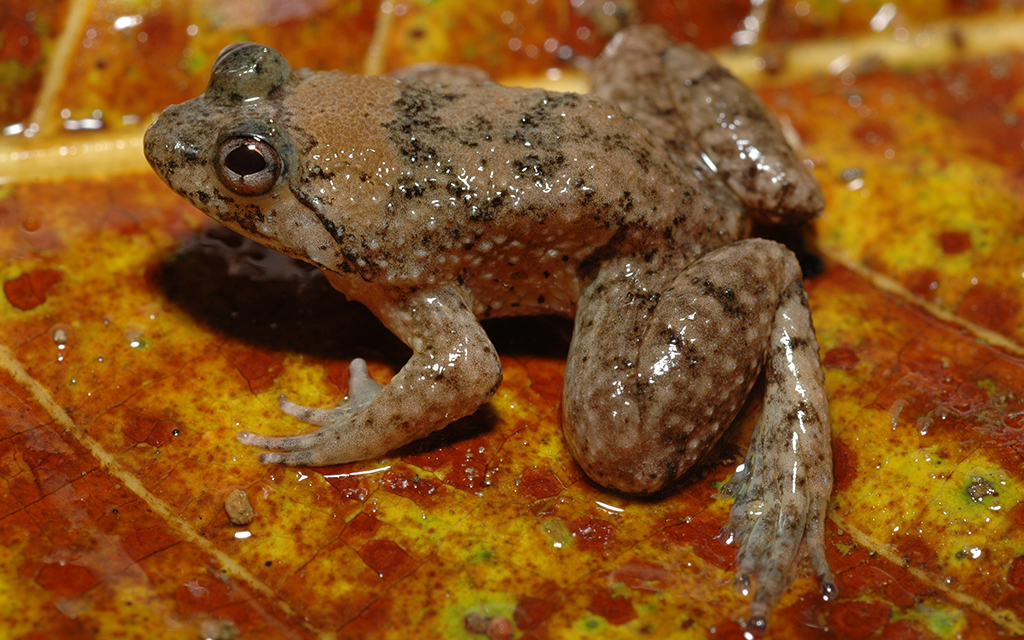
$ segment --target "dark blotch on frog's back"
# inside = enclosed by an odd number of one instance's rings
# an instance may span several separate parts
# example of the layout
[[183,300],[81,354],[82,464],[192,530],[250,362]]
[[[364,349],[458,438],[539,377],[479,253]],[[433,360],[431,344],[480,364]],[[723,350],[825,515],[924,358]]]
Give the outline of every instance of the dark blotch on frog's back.
[[[437,99],[441,92],[432,90],[424,83],[414,80],[402,82],[399,98],[394,106],[396,118],[383,126],[388,132],[390,140],[400,154],[412,164],[428,162],[437,157],[437,149],[424,139],[434,136],[447,136],[449,132],[438,112],[441,105]],[[449,95],[448,103],[454,98]]]

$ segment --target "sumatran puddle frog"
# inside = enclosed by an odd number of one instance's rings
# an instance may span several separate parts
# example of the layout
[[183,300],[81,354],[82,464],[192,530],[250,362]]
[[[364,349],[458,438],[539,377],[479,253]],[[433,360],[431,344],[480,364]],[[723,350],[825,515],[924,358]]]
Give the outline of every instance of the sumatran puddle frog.
[[766,614],[786,589],[800,549],[805,547],[827,598],[836,590],[825,555],[824,520],[832,483],[829,410],[812,322],[795,256],[780,243],[746,238],[751,218],[767,223],[807,221],[823,209],[820,188],[789,146],[761,100],[702,51],[670,42],[658,28],[635,27],[618,34],[595,65],[593,96],[500,86],[451,68],[407,73],[401,79],[293,69],[275,49],[246,42],[222,51],[205,94],[164,111],[145,135],[145,156],[169,187],[215,219],[249,238],[321,268],[335,288],[365,305],[413,350],[410,360],[385,387],[371,380],[361,359],[352,362],[349,398],[336,408],[307,408],[282,399],[283,412],[320,427],[304,435],[274,438],[241,432],[240,441],[266,450],[261,461],[289,465],[327,465],[378,457],[475,411],[492,397],[502,380],[501,362],[479,320],[510,315],[558,313],[576,320],[565,375],[563,427],[569,449],[590,478],[609,488],[637,495],[658,491],[691,469],[735,418],[762,369],[767,379],[764,407],[745,461],[726,487],[736,498],[727,527],[740,542],[736,581],[757,584],[749,625],[764,627]]

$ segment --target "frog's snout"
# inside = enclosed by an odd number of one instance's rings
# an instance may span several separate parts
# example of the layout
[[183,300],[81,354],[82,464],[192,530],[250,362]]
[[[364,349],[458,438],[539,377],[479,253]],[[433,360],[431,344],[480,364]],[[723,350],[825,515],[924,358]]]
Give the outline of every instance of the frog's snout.
[[165,128],[165,124],[162,120],[167,110],[166,108],[150,125],[145,132],[143,140],[143,148],[144,154],[149,164],[162,176],[162,174],[158,169],[166,139]]
[[188,112],[183,105],[171,105],[164,110],[148,128],[143,137],[143,151],[147,160],[156,173],[168,184],[174,183],[176,174],[187,167],[203,166],[205,145],[193,135],[195,127],[190,127]]

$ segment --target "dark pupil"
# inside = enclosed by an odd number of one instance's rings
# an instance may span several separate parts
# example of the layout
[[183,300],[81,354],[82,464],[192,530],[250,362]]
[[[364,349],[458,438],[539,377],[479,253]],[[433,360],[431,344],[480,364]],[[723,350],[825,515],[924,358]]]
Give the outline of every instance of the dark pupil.
[[241,176],[251,175],[263,171],[267,166],[267,162],[263,154],[252,144],[246,144],[239,147],[229,153],[225,159],[225,163],[228,168],[235,173]]

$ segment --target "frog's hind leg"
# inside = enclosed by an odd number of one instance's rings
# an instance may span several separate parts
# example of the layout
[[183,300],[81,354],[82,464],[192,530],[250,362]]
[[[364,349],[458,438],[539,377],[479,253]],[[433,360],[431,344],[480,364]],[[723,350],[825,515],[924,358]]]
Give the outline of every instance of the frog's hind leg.
[[708,253],[688,266],[645,261],[643,256],[626,256],[602,262],[599,272],[587,281],[581,294],[566,371],[564,428],[569,443],[588,476],[606,486],[630,493],[650,493],[665,487],[690,469],[732,423],[760,373],[780,296],[787,282],[799,281],[799,268],[786,248],[766,240],[744,240]]
[[633,26],[618,32],[594,66],[594,94],[619,106],[679,152],[685,165],[705,173],[705,163],[731,189],[747,209],[763,221],[774,224],[804,222],[817,216],[824,206],[822,192],[812,174],[790,146],[776,120],[759,96],[718,63],[713,56],[688,44],[672,42],[660,26],[647,24]]
[[834,599],[839,593],[826,557],[824,522],[832,485],[831,430],[825,386],[809,311],[802,288],[797,281],[785,290],[776,314],[766,366],[766,386],[764,406],[754,431],[745,461],[724,489],[736,497],[725,531],[739,539],[740,547],[735,584],[744,589],[749,587],[751,577],[756,576],[757,588],[751,610],[750,627],[763,630],[769,612],[791,581],[791,566],[803,542],[825,599]]
[[667,486],[694,465],[736,417],[766,360],[768,384],[764,414],[743,469],[731,484],[737,500],[728,524],[739,541],[738,571],[740,583],[758,579],[752,619],[756,627],[785,590],[801,545],[805,543],[825,590],[835,589],[824,556],[824,519],[831,486],[830,424],[816,342],[795,256],[780,244],[753,238],[716,249],[674,274],[671,264],[647,265],[642,255],[608,261],[586,284],[581,296],[566,374],[564,429],[568,443],[587,474],[600,484],[626,492],[649,493]]

